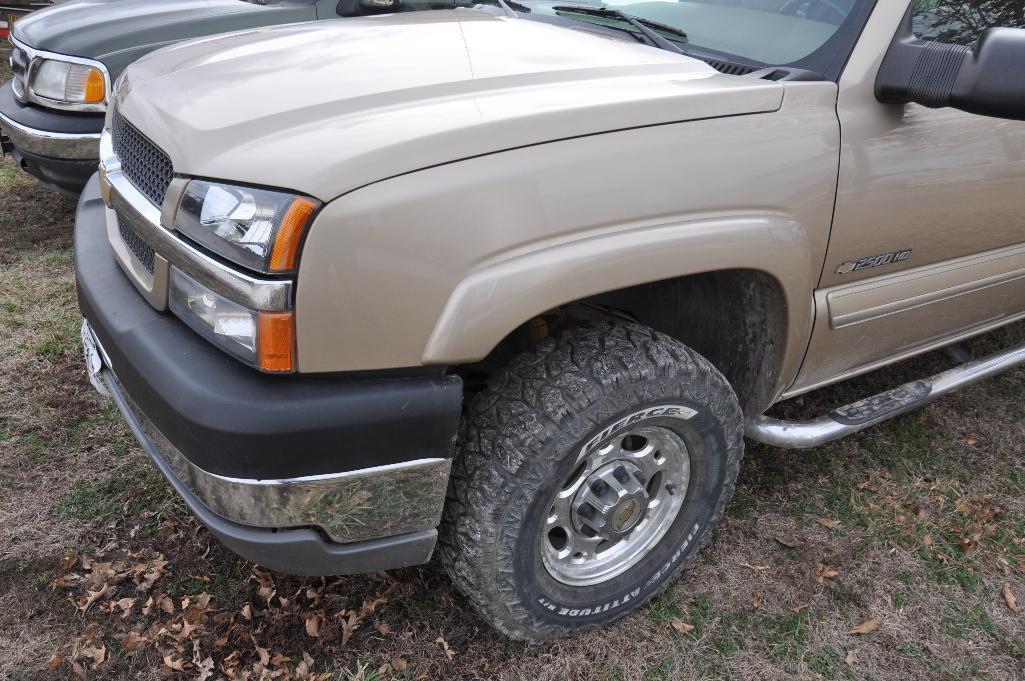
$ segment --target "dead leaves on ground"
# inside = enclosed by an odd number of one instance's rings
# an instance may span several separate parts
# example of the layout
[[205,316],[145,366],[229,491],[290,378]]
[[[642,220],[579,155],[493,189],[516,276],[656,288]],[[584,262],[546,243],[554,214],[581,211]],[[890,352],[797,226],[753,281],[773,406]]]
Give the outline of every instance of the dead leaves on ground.
[[871,618],[850,629],[849,633],[856,635],[865,635],[874,632],[880,628],[881,624],[881,620],[877,618]]
[[1020,607],[1016,597],[1012,591],[1008,583],[1004,583],[1001,593],[1007,606],[1012,612],[1017,613],[1020,611]]
[[[250,599],[241,608],[231,609],[206,592],[174,599],[168,593],[171,568],[161,553],[141,551],[119,560],[69,556],[58,563],[67,572],[50,582],[50,589],[68,591],[68,599],[79,613],[105,622],[90,621],[80,635],[69,641],[67,654],[57,650],[46,665],[50,671],[68,667],[82,679],[110,661],[112,649],[120,655],[154,654],[166,670],[183,673],[201,681],[216,677],[232,680],[259,679],[295,679],[317,681],[329,678],[314,672],[314,658],[305,650],[278,651],[285,631],[298,629],[302,638],[290,637],[329,654],[344,647],[353,635],[365,625],[377,636],[393,636],[390,625],[373,617],[380,607],[402,594],[405,587],[387,575],[373,578],[382,587],[358,604],[350,607],[347,599],[331,591],[330,581],[303,586],[294,593],[280,593],[272,574],[255,568],[250,577]],[[395,655],[383,663],[378,676],[405,669],[406,661]],[[458,652],[442,637],[436,640],[441,658],[450,663]],[[414,634],[410,631],[398,635],[408,639]]]

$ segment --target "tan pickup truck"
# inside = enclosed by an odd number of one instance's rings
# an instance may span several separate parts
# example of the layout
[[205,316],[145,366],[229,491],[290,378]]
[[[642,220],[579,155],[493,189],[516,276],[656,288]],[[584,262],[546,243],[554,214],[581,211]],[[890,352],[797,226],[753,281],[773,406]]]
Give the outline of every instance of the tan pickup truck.
[[452,578],[486,620],[510,636],[531,640],[572,634],[622,617],[666,587],[705,545],[731,496],[747,438],[783,447],[810,447],[850,434],[1025,361],[1025,347],[1010,348],[798,423],[764,415],[780,401],[1025,317],[1025,32],[963,0],[690,0],[591,5],[523,1],[512,5],[407,13],[261,29],[183,43],[148,55],[120,78],[101,142],[101,165],[78,204],[75,254],[87,360],[94,383],[115,400],[145,450],[210,531],[240,554],[271,568],[301,574],[341,574],[421,564],[437,552]]

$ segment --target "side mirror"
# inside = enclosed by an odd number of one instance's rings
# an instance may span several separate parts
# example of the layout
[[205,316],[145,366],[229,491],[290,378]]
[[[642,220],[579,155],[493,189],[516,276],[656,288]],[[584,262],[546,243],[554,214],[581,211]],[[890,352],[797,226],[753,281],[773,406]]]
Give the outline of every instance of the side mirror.
[[903,28],[891,44],[880,68],[875,85],[876,96],[879,101],[889,103],[917,103],[930,108],[949,107],[976,114],[1025,121],[1025,29],[991,28],[983,32],[974,47],[925,41],[915,38],[911,29],[911,15],[909,11]]

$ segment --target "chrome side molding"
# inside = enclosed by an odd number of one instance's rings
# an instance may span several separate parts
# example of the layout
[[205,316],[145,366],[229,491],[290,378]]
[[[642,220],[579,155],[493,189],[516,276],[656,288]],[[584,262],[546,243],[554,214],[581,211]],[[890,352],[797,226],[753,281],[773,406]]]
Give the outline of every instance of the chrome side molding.
[[801,422],[780,420],[762,415],[750,418],[746,422],[745,435],[752,440],[777,447],[802,449],[813,448],[857,432],[925,405],[960,388],[968,386],[1004,372],[1025,363],[1025,343],[977,360],[969,361],[931,377],[910,382],[899,387],[839,408],[813,420]]

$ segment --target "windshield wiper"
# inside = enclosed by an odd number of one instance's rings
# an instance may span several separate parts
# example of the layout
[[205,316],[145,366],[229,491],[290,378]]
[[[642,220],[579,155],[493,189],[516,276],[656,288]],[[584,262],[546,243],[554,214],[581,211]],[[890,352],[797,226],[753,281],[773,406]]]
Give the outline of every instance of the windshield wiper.
[[687,54],[680,46],[655,32],[652,28],[678,36],[684,41],[688,40],[687,33],[681,29],[644,18],[634,16],[617,9],[601,6],[573,5],[559,5],[551,8],[555,12],[580,14],[616,18],[629,24],[635,28],[649,40],[656,47],[681,54]]

